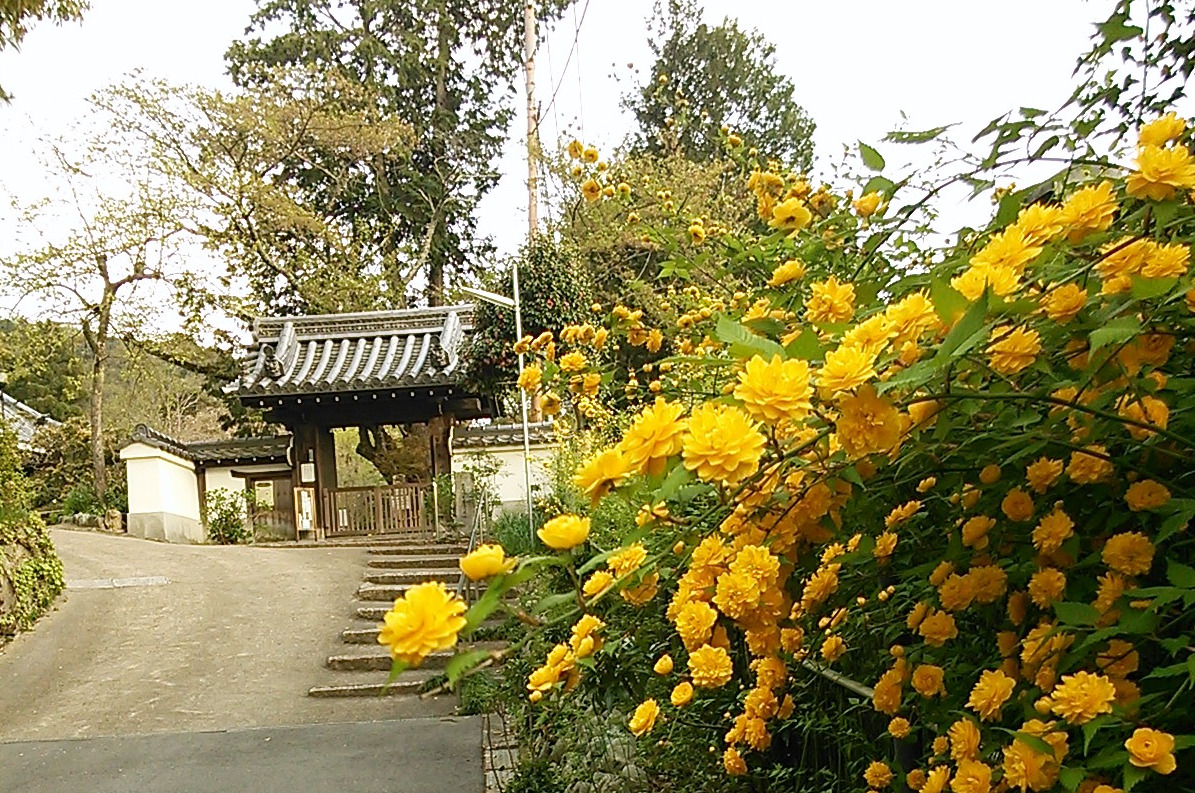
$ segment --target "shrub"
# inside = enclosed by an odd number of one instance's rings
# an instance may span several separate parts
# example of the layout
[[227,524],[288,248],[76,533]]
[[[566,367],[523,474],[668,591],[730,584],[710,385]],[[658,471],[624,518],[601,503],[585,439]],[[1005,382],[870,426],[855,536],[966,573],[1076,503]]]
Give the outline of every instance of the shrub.
[[221,488],[207,491],[205,505],[205,521],[208,541],[217,544],[238,544],[252,540],[253,532],[247,518],[248,511],[252,497],[248,491],[236,491]]
[[93,486],[87,483],[79,483],[72,487],[67,493],[62,502],[62,509],[65,514],[80,514],[101,515],[104,510],[103,504],[96,494]]

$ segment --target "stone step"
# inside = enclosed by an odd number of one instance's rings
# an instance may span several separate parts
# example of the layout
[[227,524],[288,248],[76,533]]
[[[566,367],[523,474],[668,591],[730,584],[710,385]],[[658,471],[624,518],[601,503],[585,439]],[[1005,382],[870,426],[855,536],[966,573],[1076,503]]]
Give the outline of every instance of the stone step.
[[390,685],[386,685],[388,677],[386,673],[374,671],[337,673],[329,683],[312,687],[308,692],[308,696],[324,698],[418,695],[422,692],[429,681],[442,674],[441,671],[428,669],[406,670]]
[[460,555],[466,551],[467,547],[464,543],[439,543],[435,544],[398,544],[379,546],[372,546],[367,549],[370,554],[384,556],[452,555]]
[[392,604],[386,603],[355,601],[354,605],[355,616],[359,619],[379,623],[383,621],[385,613],[390,610]]
[[365,577],[365,582],[381,585],[416,584],[424,582],[433,581],[456,584],[460,580],[461,573],[460,569],[444,568],[427,568],[425,569],[415,569],[380,571],[369,571]]
[[[341,635],[342,641],[347,644],[361,644],[376,645],[380,629],[379,623],[366,627],[351,627],[344,630]],[[484,621],[478,628],[491,630],[502,624],[503,620],[490,618]],[[377,620],[380,624],[381,616],[386,611],[381,609]]]
[[[353,649],[327,658],[326,665],[331,669],[338,671],[389,671],[393,663],[388,649],[379,645],[357,647]],[[451,651],[442,651],[427,656],[419,668],[426,670],[442,670],[453,656]],[[506,645],[501,642],[479,642],[468,645],[467,649],[500,650]]]
[[399,556],[390,556],[382,555],[370,557],[366,563],[369,569],[453,569],[459,571],[458,566],[460,555],[456,554],[447,554],[441,555],[427,554],[425,555]]
[[[417,585],[420,581],[414,581],[409,583],[381,584],[365,583],[360,586],[357,592],[357,599],[364,601],[392,603],[412,587]],[[457,580],[453,579],[445,585],[449,592],[455,592]],[[483,586],[478,593],[484,592]]]

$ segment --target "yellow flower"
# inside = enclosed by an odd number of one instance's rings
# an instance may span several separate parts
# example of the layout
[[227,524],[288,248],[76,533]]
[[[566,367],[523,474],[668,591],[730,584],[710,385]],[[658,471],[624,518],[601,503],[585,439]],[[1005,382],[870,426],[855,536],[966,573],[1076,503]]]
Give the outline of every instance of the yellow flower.
[[682,457],[684,466],[693,471],[703,480],[724,485],[734,485],[756,472],[767,440],[740,408],[713,403],[708,403],[692,411],[687,433],[683,440]]
[[1021,209],[1014,225],[1019,230],[1026,242],[1035,245],[1041,245],[1052,240],[1060,234],[1063,227],[1060,207],[1041,203],[1036,203]]
[[788,199],[777,205],[772,209],[770,225],[774,228],[796,232],[808,226],[812,220],[812,214],[804,202],[795,197]]
[[607,625],[595,615],[585,614],[572,626],[569,646],[575,658],[580,659],[588,657],[602,647],[602,639],[595,634]]
[[754,355],[748,362],[739,376],[739,382],[734,391],[734,396],[744,403],[744,408],[754,418],[773,423],[786,419],[798,420],[804,418],[810,409],[810,400],[813,390],[810,381],[810,368],[806,361],[797,359],[783,360],[777,354],[767,363],[760,355]]
[[953,723],[948,730],[948,734],[950,741],[950,753],[953,760],[960,761],[978,758],[981,739],[981,734],[976,724],[969,718],[962,718]]
[[1022,522],[1031,519],[1035,511],[1035,507],[1032,497],[1019,488],[1014,488],[1007,493],[1001,504],[1001,510],[1011,521]]
[[629,730],[637,737],[641,737],[650,731],[654,726],[660,712],[656,699],[648,699],[637,706],[629,722]]
[[823,642],[821,649],[821,655],[827,662],[832,663],[840,659],[847,651],[846,641],[840,636],[836,635],[832,635]]
[[502,546],[495,544],[485,544],[480,546],[459,561],[460,568],[470,580],[476,581],[488,578],[501,573],[506,573],[513,569],[517,560],[513,559],[507,560]]
[[582,590],[584,595],[589,598],[593,598],[605,591],[614,584],[615,578],[611,572],[604,570],[600,570],[592,573],[586,581]]
[[670,697],[671,704],[676,707],[682,707],[687,704],[692,700],[694,691],[692,684],[687,681],[683,681],[676,685],[672,691]]
[[907,521],[921,509],[922,501],[910,501],[905,504],[897,507],[892,510],[885,519],[885,528],[893,528]]
[[903,686],[904,664],[903,660],[898,660],[897,665],[885,671],[874,686],[873,701],[873,707],[878,711],[890,715],[894,715],[899,711],[903,694]]
[[642,543],[635,543],[611,555],[607,560],[607,565],[617,578],[621,578],[637,570],[647,558],[647,551]]
[[573,514],[562,514],[546,522],[536,533],[547,546],[556,550],[568,550],[584,542],[588,537],[590,530],[590,520]]
[[1189,266],[1190,251],[1188,246],[1178,243],[1156,246],[1149,252],[1145,263],[1141,270],[1141,275],[1148,278],[1179,278],[1186,274]]
[[952,574],[942,584],[939,590],[939,598],[943,607],[949,611],[960,611],[969,607],[975,598],[975,591],[974,580],[969,574],[964,576]]
[[588,363],[584,354],[578,351],[574,351],[562,356],[559,361],[559,366],[562,371],[567,372],[576,372],[584,370]]
[[590,497],[594,504],[620,484],[631,472],[630,463],[617,447],[599,452],[579,467],[572,481]]
[[875,452],[885,452],[891,450],[900,441],[901,427],[900,411],[889,401],[877,395],[873,386],[867,385],[859,389],[857,394],[847,395],[838,401],[840,414],[835,424],[838,440],[850,456],[859,456]]
[[449,593],[441,582],[425,582],[414,586],[407,590],[384,616],[384,622],[379,632],[378,643],[389,647],[392,658],[417,667],[427,655],[453,647],[456,643],[458,633],[464,628],[466,621],[463,615],[467,607],[463,601],[453,593]]
[[796,259],[790,259],[775,268],[772,274],[766,285],[773,287],[779,287],[792,281],[802,279],[806,272],[806,267],[804,263]]
[[689,226],[687,230],[691,240],[694,245],[699,245],[706,240],[707,233],[703,224],[698,221],[696,221]]
[[964,546],[979,549],[985,548],[988,543],[987,534],[995,525],[995,520],[986,515],[976,515],[964,522],[961,531],[961,541]]
[[814,323],[839,323],[849,321],[854,313],[855,290],[853,284],[840,282],[835,276],[830,276],[827,280],[813,283],[810,288],[810,295],[805,302],[805,320]]
[[1114,472],[1114,466],[1107,458],[1107,452],[1103,446],[1095,445],[1089,445],[1082,451],[1072,452],[1066,471],[1069,478],[1079,484],[1091,484],[1101,482],[1111,478]]
[[1032,540],[1035,547],[1043,553],[1053,553],[1060,549],[1063,543],[1073,535],[1074,522],[1059,505],[1054,510],[1042,519],[1032,533]]
[[1150,570],[1155,552],[1154,546],[1144,534],[1137,532],[1122,532],[1111,537],[1104,546],[1101,556],[1103,561],[1115,571],[1127,575],[1145,574]]
[[854,389],[877,375],[874,368],[875,354],[848,346],[842,346],[826,354],[824,364],[817,374],[817,386],[832,393]]
[[880,761],[872,761],[864,772],[864,781],[873,788],[879,789],[889,786],[895,777],[888,765]]
[[1066,731],[1054,729],[1055,721],[1045,722],[1034,719],[1023,724],[1020,732],[1039,737],[1050,749],[1050,753],[1044,753],[1016,738],[1004,751],[1004,779],[1013,786],[1023,790],[1044,791],[1052,789],[1057,783],[1061,763],[1068,751]]
[[892,718],[889,724],[887,730],[889,734],[898,739],[907,738],[911,731],[911,726],[907,718],[900,717]]
[[598,201],[602,198],[602,189],[600,184],[593,178],[588,178],[581,186],[582,195],[588,203],[592,203]]
[[560,411],[562,403],[561,397],[553,392],[546,392],[541,399],[540,406],[542,411],[545,416],[552,416],[557,415]]
[[674,668],[674,663],[671,655],[665,654],[657,660],[653,667],[653,671],[658,675],[664,676],[670,674]]
[[1097,263],[1095,268],[1102,282],[1101,294],[1110,295],[1126,293],[1132,288],[1132,275],[1141,274],[1157,245],[1153,241],[1129,237],[1122,237],[1099,247],[1102,257]]
[[1043,457],[1026,467],[1027,481],[1032,489],[1039,494],[1043,493],[1057,481],[1064,469],[1062,461]]
[[1091,186],[1080,189],[1060,208],[1060,219],[1066,231],[1068,242],[1077,244],[1090,233],[1104,230],[1110,227],[1114,216],[1118,208],[1115,198],[1113,186],[1110,181],[1105,181],[1096,186]]
[[1080,671],[1070,675],[1063,675],[1061,682],[1050,694],[1051,709],[1054,714],[1063,718],[1070,724],[1085,724],[1101,714],[1111,712],[1116,690],[1110,679],[1105,676],[1084,671]]
[[733,674],[733,665],[727,651],[721,647],[714,647],[707,644],[690,654],[688,665],[693,684],[698,687],[705,688],[719,688],[729,682]]
[[1135,728],[1133,735],[1123,743],[1130,754],[1130,763],[1135,767],[1152,769],[1160,774],[1166,775],[1172,773],[1177,766],[1173,752],[1175,745],[1175,738],[1170,734],[1149,728]]
[[992,369],[1001,374],[1014,374],[1032,365],[1041,349],[1040,337],[1036,330],[1021,328],[1011,328],[1004,326],[993,329],[991,335],[992,341],[988,348]]
[[922,769],[917,768],[910,771],[906,774],[905,781],[908,788],[915,791],[919,791],[926,786],[927,778],[926,772]]
[[993,235],[983,249],[969,259],[970,265],[986,273],[993,271],[1004,270],[1019,278],[1027,265],[1041,253],[1042,248],[1029,242],[1025,237],[1021,229],[1014,225],[999,234]]
[[916,488],[917,492],[924,493],[932,489],[937,483],[936,477],[931,476],[923,479],[919,482]]
[[873,550],[873,556],[879,560],[881,564],[886,563],[894,552],[898,539],[897,535],[888,531],[886,531],[877,536],[875,546]]
[[518,386],[528,393],[533,393],[539,388],[542,381],[542,371],[538,365],[531,364],[525,367],[519,376],[517,382]]
[[946,696],[946,691],[944,684],[944,670],[939,666],[927,664],[921,664],[914,669],[912,677],[912,686],[919,694],[925,697]]
[[1040,305],[1050,319],[1061,324],[1065,324],[1071,321],[1086,304],[1088,294],[1086,290],[1076,284],[1069,283],[1053,287],[1041,298]]
[[1138,397],[1127,394],[1117,402],[1118,414],[1134,423],[1126,423],[1125,428],[1134,439],[1144,440],[1156,434],[1150,427],[1164,430],[1168,427],[1169,409],[1166,403],[1154,396],[1148,394]]
[[757,606],[762,592],[758,583],[750,576],[740,573],[726,573],[718,577],[714,603],[724,614],[734,619],[742,617],[750,610]]
[[600,158],[600,154],[596,147],[590,146],[585,146],[582,151],[580,158],[586,163],[596,163]]
[[644,409],[629,428],[619,446],[633,470],[659,476],[664,470],[669,458],[681,452],[687,423],[680,419],[684,412],[683,405],[668,402],[658,397],[653,405]]
[[918,793],[944,793],[949,782],[951,773],[949,767],[943,765],[939,765],[931,769],[927,776],[926,783]]
[[727,773],[731,776],[739,776],[745,774],[747,770],[746,764],[740,753],[735,747],[731,746],[726,749],[723,754],[723,765]]
[[988,793],[991,789],[991,779],[992,769],[984,763],[974,760],[964,760],[959,762],[951,786],[952,793]]
[[1017,682],[1000,670],[984,670],[971,693],[966,706],[976,711],[983,721],[991,721],[999,718],[1003,707],[1011,695]]
[[958,636],[958,631],[954,617],[945,611],[933,610],[920,624],[917,629],[919,634],[924,638],[927,644],[934,647],[942,647],[948,641]]
[[1153,480],[1142,480],[1131,484],[1125,494],[1125,500],[1131,511],[1151,510],[1164,505],[1170,501],[1171,495],[1168,489],[1163,485]]
[[1142,147],[1147,146],[1163,146],[1181,137],[1186,131],[1186,121],[1177,117],[1173,111],[1142,126],[1139,132],[1138,146]]
[[691,650],[708,642],[712,634],[712,630],[717,619],[717,612],[707,603],[699,601],[691,601],[682,606],[677,613],[674,622],[677,632],[686,648]]
[[867,218],[876,212],[880,205],[881,201],[881,197],[878,192],[873,191],[865,194],[851,204],[860,217]]
[[1195,187],[1195,164],[1189,151],[1184,147],[1163,148],[1155,145],[1145,145],[1139,149],[1137,159],[1138,171],[1129,175],[1126,180],[1126,190],[1128,194],[1139,198],[1162,201],[1172,198],[1178,190],[1185,190]]
[[650,601],[656,594],[658,590],[659,572],[653,572],[643,579],[641,583],[636,586],[624,589],[619,594],[623,600],[635,606],[640,606]]
[[1049,609],[1052,604],[1061,600],[1066,586],[1066,578],[1064,573],[1054,568],[1046,568],[1037,571],[1032,575],[1028,585],[1028,593],[1033,603],[1043,610]]

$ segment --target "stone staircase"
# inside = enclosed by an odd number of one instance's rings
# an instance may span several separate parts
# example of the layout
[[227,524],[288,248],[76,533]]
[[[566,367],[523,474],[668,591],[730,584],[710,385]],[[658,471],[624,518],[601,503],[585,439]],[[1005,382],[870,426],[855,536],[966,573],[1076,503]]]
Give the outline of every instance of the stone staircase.
[[[460,574],[458,562],[466,547],[460,543],[435,543],[395,540],[381,540],[368,546],[368,558],[363,582],[352,605],[353,622],[341,633],[341,648],[326,659],[328,683],[311,688],[307,694],[314,697],[354,697],[419,694],[430,681],[442,674],[451,652],[440,652],[427,657],[420,668],[404,671],[387,687],[391,660],[388,649],[377,643],[379,624],[396,599],[412,586],[427,581],[442,581],[450,588],[456,587]],[[479,648],[498,648],[500,644],[482,642],[472,645]]]

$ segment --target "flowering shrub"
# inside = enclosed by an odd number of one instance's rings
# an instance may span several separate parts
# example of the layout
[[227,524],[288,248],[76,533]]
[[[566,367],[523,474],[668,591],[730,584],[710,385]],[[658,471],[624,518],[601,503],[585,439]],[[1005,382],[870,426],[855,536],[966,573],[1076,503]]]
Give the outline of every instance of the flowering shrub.
[[[864,700],[870,715],[828,720],[823,735],[847,723],[855,751],[819,789],[975,793],[1005,790],[1099,793],[1195,788],[1188,749],[1195,744],[1195,573],[1189,524],[1195,513],[1195,291],[1188,265],[1195,224],[1195,165],[1186,122],[1170,114],[1146,123],[1128,158],[1085,172],[1065,171],[1038,191],[1004,192],[992,227],[932,257],[891,243],[904,217],[887,217],[898,186],[886,180],[853,199],[762,162],[747,177],[764,230],[733,233],[681,216],[648,232],[679,274],[716,261],[719,276],[677,292],[672,326],[648,328],[637,309],[617,304],[592,324],[569,326],[557,338],[520,341],[535,360],[519,379],[521,387],[590,412],[615,348],[643,346],[655,354],[646,404],[628,420],[599,427],[616,440],[579,466],[575,482],[594,503],[621,499],[639,511],[613,544],[596,544],[584,514],[559,514],[539,531],[549,551],[493,578],[486,597],[467,612],[465,631],[497,606],[503,593],[538,574],[556,589],[527,618],[551,644],[524,684],[529,701],[546,710],[573,697],[611,698],[611,681],[636,699],[619,705],[644,756],[667,754],[673,737],[696,734],[715,747],[725,774],[757,781],[795,779],[812,790],[811,713]],[[586,201],[635,201],[633,191],[605,191],[596,173],[581,186]],[[462,656],[453,671],[459,677],[477,660]],[[865,148],[864,161],[883,169],[878,153]],[[578,160],[598,160],[579,144]]]

